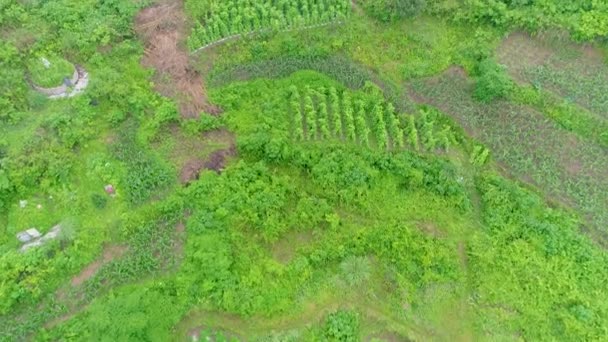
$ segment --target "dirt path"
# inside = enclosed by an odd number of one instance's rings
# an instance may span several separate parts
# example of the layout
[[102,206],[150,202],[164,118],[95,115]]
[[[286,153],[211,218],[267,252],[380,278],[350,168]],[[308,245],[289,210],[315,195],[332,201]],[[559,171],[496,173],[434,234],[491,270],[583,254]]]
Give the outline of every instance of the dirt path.
[[80,274],[71,279],[71,286],[79,286],[87,280],[94,276],[101,267],[105,264],[121,256],[126,252],[127,246],[115,245],[104,249],[103,255],[95,261],[82,270]]
[[156,73],[154,78],[156,90],[163,95],[174,99],[178,102],[182,117],[189,118],[196,118],[203,112],[216,115],[221,112],[220,108],[209,103],[202,77],[190,64],[189,55],[183,42],[187,29],[186,20],[183,9],[183,4],[181,0],[168,0],[144,9],[135,18],[135,30],[144,42],[146,51],[142,61],[142,65],[155,69]]

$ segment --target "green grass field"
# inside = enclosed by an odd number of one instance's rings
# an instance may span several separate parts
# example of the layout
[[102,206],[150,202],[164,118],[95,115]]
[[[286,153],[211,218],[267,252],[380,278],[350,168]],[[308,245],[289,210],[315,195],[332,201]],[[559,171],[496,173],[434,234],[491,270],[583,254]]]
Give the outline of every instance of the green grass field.
[[[59,0],[0,4],[0,321],[1,341],[601,341],[608,330],[608,215],[608,128],[606,99],[607,21],[601,5],[572,1],[567,11],[520,3],[492,7],[491,2],[364,0],[256,1],[115,2]],[[39,56],[61,56],[86,68],[91,82],[81,95],[52,101],[30,87],[27,78]],[[59,236],[22,253],[16,234],[32,227],[45,234],[59,224]],[[55,85],[54,75],[35,72],[31,79]],[[182,108],[199,108],[214,114],[185,112]]]

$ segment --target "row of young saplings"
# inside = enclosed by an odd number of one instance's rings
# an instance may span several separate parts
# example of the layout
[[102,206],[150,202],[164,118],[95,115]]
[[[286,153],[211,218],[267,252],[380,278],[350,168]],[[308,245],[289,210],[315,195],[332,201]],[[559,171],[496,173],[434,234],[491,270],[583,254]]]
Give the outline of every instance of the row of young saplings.
[[289,109],[292,116],[293,138],[300,141],[311,140],[325,140],[334,139],[359,144],[367,147],[388,150],[395,150],[407,148],[418,150],[422,148],[431,151],[437,149],[449,150],[451,146],[458,144],[456,137],[450,126],[437,124],[437,116],[426,110],[421,110],[420,115],[398,114],[393,104],[380,99],[366,100],[359,98],[353,98],[348,91],[339,91],[333,87],[326,88],[322,87],[313,89],[307,85],[301,90],[295,86],[291,86],[288,91]]

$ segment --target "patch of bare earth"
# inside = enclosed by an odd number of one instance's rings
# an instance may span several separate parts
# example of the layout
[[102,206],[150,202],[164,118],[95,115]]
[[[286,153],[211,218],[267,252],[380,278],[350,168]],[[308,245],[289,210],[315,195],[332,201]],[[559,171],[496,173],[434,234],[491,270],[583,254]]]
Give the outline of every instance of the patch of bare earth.
[[183,43],[187,27],[183,9],[183,3],[179,0],[172,0],[160,3],[142,10],[135,19],[135,28],[145,45],[145,54],[142,60],[142,65],[155,69],[155,88],[160,94],[175,99],[179,104],[181,115],[186,118],[196,118],[203,112],[215,115],[220,114],[221,110],[208,101],[202,76],[190,65],[189,55]]
[[204,158],[200,157],[194,157],[185,161],[181,167],[179,179],[182,184],[186,184],[197,179],[202,171],[207,170],[211,170],[221,174],[230,157],[237,155],[236,147],[234,143],[234,137],[228,132],[224,130],[218,130],[205,133],[202,137],[203,141],[223,142],[228,145],[227,147],[216,149]]
[[87,280],[93,277],[102,266],[113,260],[122,256],[127,250],[127,246],[118,245],[114,245],[108,247],[104,249],[102,256],[97,260],[90,264],[82,270],[80,274],[72,278],[71,283],[72,286],[78,286],[82,284]]
[[212,152],[206,160],[194,159],[187,162],[182,169],[180,173],[180,181],[185,184],[197,179],[203,170],[211,170],[221,174],[229,158],[230,157],[236,155],[236,147],[233,145],[226,149],[222,149]]

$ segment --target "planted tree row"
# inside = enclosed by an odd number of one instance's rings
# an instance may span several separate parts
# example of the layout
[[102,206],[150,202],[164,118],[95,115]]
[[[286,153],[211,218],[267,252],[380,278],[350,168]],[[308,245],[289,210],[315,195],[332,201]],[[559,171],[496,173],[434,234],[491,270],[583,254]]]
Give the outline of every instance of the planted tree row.
[[215,4],[212,11],[207,12],[195,25],[188,42],[190,49],[193,50],[230,36],[270,29],[281,30],[316,25],[330,22],[347,16],[350,9],[350,1],[346,0],[224,0]]

